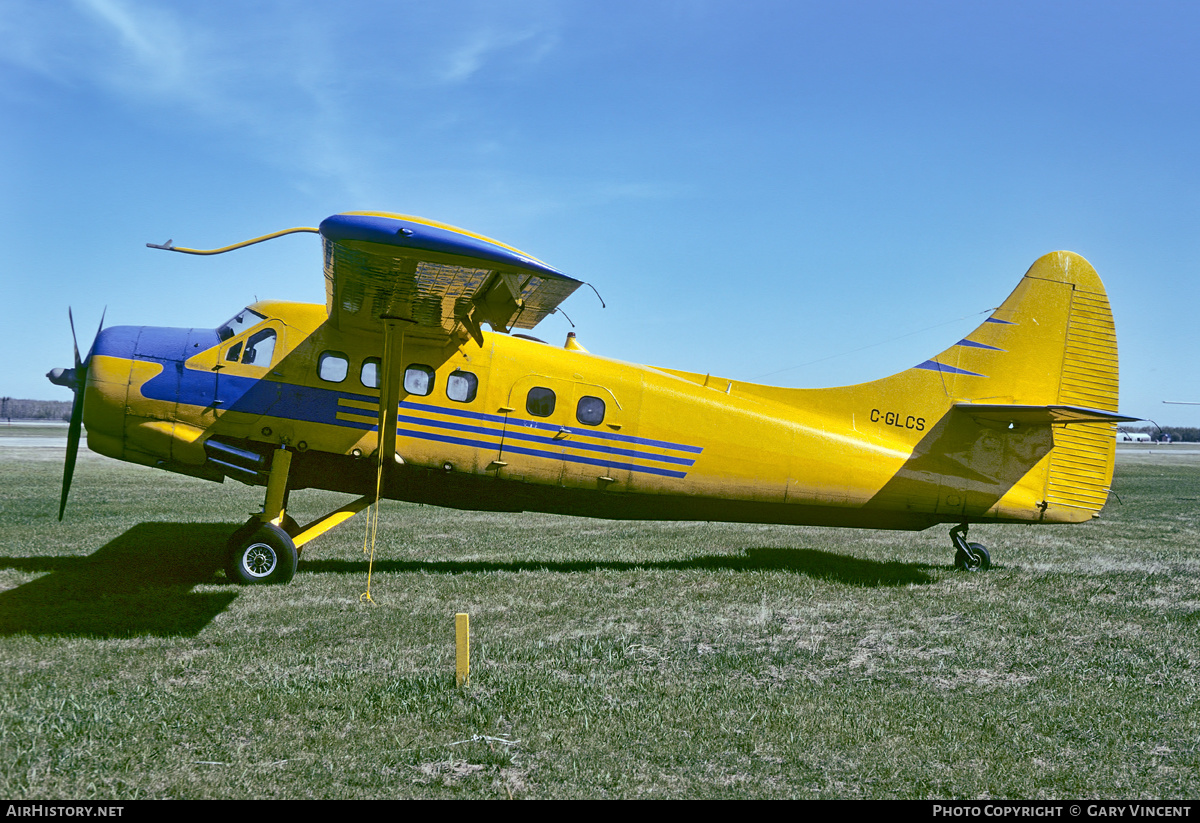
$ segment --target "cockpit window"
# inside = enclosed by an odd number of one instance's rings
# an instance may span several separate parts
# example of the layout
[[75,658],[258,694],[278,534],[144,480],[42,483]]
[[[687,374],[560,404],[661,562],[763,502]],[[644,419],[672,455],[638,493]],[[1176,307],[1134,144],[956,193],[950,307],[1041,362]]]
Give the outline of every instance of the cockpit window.
[[229,362],[266,367],[271,365],[277,336],[274,329],[266,328],[252,335],[248,339],[239,341],[231,346],[225,354],[225,360]]
[[241,363],[262,366],[270,366],[276,339],[275,330],[267,328],[251,336],[247,342],[245,354]]
[[224,341],[257,324],[266,318],[262,315],[250,309],[246,308],[218,328],[217,332],[220,340]]

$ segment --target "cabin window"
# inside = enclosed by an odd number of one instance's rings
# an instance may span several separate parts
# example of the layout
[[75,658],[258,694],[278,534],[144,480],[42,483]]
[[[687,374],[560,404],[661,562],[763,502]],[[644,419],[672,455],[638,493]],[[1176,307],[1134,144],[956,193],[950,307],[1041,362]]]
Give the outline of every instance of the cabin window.
[[229,362],[238,362],[239,358],[241,354],[244,341],[240,341],[228,350],[225,360]]
[[578,402],[576,415],[578,422],[587,425],[598,425],[603,421],[606,407],[602,399],[592,396],[582,396]]
[[470,372],[456,370],[447,377],[446,391],[447,397],[454,402],[468,403],[474,400],[477,394],[478,382],[477,376]]
[[276,341],[276,332],[272,329],[266,329],[253,335],[248,339],[245,352],[241,362],[245,364],[249,364],[266,367],[271,364]]
[[549,417],[554,411],[556,398],[554,393],[551,389],[540,387],[534,387],[528,392],[526,406],[528,414],[538,417]]
[[404,390],[411,395],[426,396],[433,392],[435,371],[427,365],[413,364],[406,369],[404,379]]
[[326,351],[319,356],[318,365],[318,375],[324,381],[339,383],[344,381],[348,373],[349,360],[345,354],[337,351]]
[[360,381],[363,386],[369,388],[379,388],[379,370],[381,363],[381,358],[371,357],[364,360],[360,373]]

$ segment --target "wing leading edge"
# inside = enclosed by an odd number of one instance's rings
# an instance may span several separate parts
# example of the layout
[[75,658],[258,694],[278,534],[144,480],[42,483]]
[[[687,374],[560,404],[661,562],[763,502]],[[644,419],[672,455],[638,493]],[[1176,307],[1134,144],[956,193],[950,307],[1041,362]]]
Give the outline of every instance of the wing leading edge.
[[431,331],[451,335],[460,323],[480,342],[480,323],[502,331],[533,328],[582,284],[540,261],[500,242],[450,226],[406,215],[368,212],[353,212],[331,216],[322,222],[319,230],[323,241],[327,307],[331,320],[338,329],[377,332],[383,319],[405,320]]

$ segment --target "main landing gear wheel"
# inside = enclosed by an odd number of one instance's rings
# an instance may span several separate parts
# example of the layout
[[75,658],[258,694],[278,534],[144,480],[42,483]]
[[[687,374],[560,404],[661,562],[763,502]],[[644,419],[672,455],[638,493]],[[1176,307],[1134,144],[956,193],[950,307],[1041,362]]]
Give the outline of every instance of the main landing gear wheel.
[[990,555],[984,546],[978,543],[967,543],[966,538],[969,525],[964,523],[950,530],[949,534],[956,549],[954,564],[959,570],[971,572],[988,570],[991,566]]
[[298,552],[292,540],[284,529],[269,523],[248,523],[230,537],[227,571],[230,580],[245,584],[280,584],[289,582],[295,574],[298,561]]

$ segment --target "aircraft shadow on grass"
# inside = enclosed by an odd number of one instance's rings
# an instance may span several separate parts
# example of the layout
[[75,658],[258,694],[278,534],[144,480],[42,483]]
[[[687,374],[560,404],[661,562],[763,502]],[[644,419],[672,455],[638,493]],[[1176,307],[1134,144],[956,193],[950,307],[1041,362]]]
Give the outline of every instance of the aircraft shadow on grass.
[[[835,582],[866,587],[926,584],[935,580],[927,570],[937,568],[930,565],[893,562],[884,563],[820,550],[791,548],[755,548],[738,555],[711,555],[671,561],[521,561],[501,562],[479,561],[433,561],[375,560],[373,568],[376,573],[413,573],[458,574],[462,573],[540,571],[575,573],[602,570],[622,571],[639,569],[686,570],[781,570]],[[367,561],[315,560],[301,562],[298,573],[318,573],[367,574]]]
[[[186,524],[155,522],[138,524],[86,557],[0,557],[0,568],[50,573],[0,594],[0,637],[21,634],[105,637],[152,636],[195,636],[236,598],[239,591],[193,592],[196,585],[227,583],[221,571],[225,542],[235,526],[228,524]],[[590,561],[538,561],[486,562],[375,560],[374,570],[379,573],[411,573],[456,574],[501,571],[542,571],[570,573],[604,570],[662,569],[667,570],[782,570],[858,587],[896,586],[932,583],[928,565],[867,560],[821,550],[789,548],[755,548],[738,555],[712,555],[672,561],[622,562]],[[367,574],[367,561],[314,559],[301,562],[299,574]]]
[[224,544],[233,528],[228,524],[186,524],[153,522],[137,524],[87,557],[0,557],[0,567],[48,574],[0,594],[0,636],[20,634],[108,637],[145,636],[194,636],[236,598],[236,591],[192,592],[197,584],[224,582],[219,576]]

